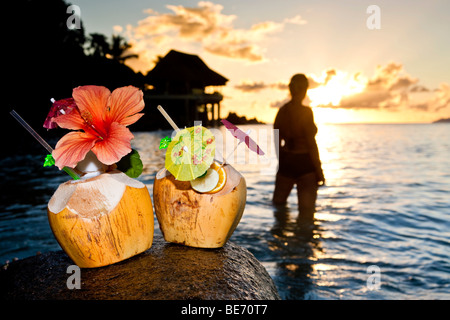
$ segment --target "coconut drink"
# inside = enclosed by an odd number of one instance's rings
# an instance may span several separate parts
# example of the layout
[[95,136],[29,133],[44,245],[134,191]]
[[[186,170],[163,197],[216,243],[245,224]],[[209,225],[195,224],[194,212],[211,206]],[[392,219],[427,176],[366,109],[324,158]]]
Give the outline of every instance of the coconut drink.
[[47,211],[50,226],[55,237],[62,248],[79,267],[89,268],[109,265],[131,257],[150,248],[153,240],[154,224],[152,203],[148,190],[144,184],[112,166],[106,166],[98,160],[91,150],[86,156],[75,168],[75,172],[80,173],[80,179],[67,181],[59,186],[49,201]]
[[145,185],[141,182],[129,177],[121,171],[115,170],[86,179],[72,180],[60,185],[53,195],[48,204],[48,217],[50,226],[59,244],[66,253],[79,267],[86,268],[105,266],[127,259],[150,248],[152,244],[154,228],[151,198]]
[[166,138],[162,140],[160,148],[167,148],[165,159],[165,167],[158,172],[154,180],[153,197],[156,217],[165,240],[171,242],[193,247],[206,248],[218,248],[223,246],[231,236],[240,221],[245,208],[247,191],[245,178],[238,171],[225,161],[220,162],[215,159],[215,140],[213,134],[201,125],[181,130],[176,126],[164,110],[159,107],[160,110],[175,130],[176,134],[174,138]]
[[107,88],[98,86],[81,86],[73,90],[72,98],[55,101],[44,124],[47,129],[59,127],[76,131],[69,132],[59,140],[54,150],[33,134],[46,148],[51,154],[47,156],[44,166],[54,165],[68,173],[73,179],[61,184],[50,199],[47,210],[49,223],[55,237],[62,248],[79,267],[90,268],[105,266],[127,259],[150,248],[153,240],[154,224],[152,202],[146,186],[136,179],[142,171],[142,163],[136,150],[132,150],[130,141],[134,138],[127,126],[137,121],[144,114],[138,113],[144,109],[143,92],[132,86],[118,88],[111,93]]

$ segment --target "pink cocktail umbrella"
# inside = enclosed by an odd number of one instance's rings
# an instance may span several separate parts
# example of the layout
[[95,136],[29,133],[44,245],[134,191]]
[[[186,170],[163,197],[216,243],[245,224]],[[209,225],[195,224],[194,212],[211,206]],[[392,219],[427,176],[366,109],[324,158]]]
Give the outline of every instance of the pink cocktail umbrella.
[[221,121],[226,128],[230,131],[233,136],[239,140],[239,144],[238,145],[242,143],[243,142],[246,144],[249,149],[253,151],[259,155],[263,155],[265,154],[253,139],[252,140],[248,133],[246,133],[241,130],[236,126],[227,120],[223,119]]

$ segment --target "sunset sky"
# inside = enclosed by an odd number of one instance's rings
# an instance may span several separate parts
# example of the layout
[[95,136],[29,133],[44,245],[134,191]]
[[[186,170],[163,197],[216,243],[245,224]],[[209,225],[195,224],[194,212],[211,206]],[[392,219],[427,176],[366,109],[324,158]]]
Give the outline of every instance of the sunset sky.
[[[275,1],[257,0],[173,1],[149,0],[106,1],[74,0],[69,2],[79,6],[86,34],[98,32],[106,35],[121,34],[129,41],[140,58],[127,64],[144,73],[153,68],[156,56],[163,56],[171,49],[199,55],[209,67],[229,79],[227,85],[219,90],[224,96],[221,116],[225,118],[229,111],[271,123],[278,109],[289,97],[287,85],[291,76],[296,73],[305,73],[310,80],[309,104],[313,109],[316,122],[397,122],[427,122],[450,117],[450,21],[450,0],[417,1],[413,0],[389,1],[335,0],[281,0]],[[378,21],[374,11],[367,12],[369,5],[377,5],[380,10]],[[380,29],[372,29],[367,26],[367,20],[379,23]]]

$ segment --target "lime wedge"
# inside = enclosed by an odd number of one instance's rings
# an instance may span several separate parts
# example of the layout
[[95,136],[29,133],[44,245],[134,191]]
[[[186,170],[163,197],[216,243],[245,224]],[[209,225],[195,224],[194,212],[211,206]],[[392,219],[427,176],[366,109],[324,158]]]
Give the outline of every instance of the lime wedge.
[[219,181],[219,175],[217,171],[211,168],[207,170],[206,175],[190,181],[191,187],[196,191],[202,193],[208,192],[214,189],[218,183]]

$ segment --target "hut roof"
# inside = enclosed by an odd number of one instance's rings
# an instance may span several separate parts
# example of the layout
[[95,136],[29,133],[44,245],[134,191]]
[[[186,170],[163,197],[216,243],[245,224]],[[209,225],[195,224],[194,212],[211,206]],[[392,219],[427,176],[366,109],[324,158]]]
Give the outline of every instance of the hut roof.
[[228,79],[209,68],[197,55],[188,54],[173,50],[171,50],[166,56],[159,61],[156,65],[146,76],[147,83],[154,85],[159,83],[162,81],[180,81],[201,84],[204,86],[216,86],[225,85]]

